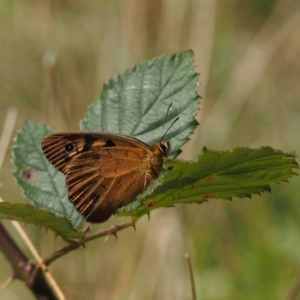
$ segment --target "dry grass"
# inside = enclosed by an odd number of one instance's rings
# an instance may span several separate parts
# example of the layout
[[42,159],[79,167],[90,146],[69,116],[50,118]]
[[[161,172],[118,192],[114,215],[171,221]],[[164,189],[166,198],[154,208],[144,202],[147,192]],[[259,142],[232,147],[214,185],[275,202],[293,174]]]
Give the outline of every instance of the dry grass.
[[[300,3],[291,0],[233,1],[170,1],[115,0],[107,1],[34,1],[3,0],[0,5],[0,120],[4,120],[7,111],[12,105],[18,109],[17,128],[27,119],[36,120],[54,127],[57,131],[78,129],[78,124],[87,107],[100,93],[104,81],[136,63],[162,54],[194,49],[197,72],[201,73],[199,94],[203,96],[199,118],[201,125],[184,148],[183,158],[192,158],[204,146],[216,149],[229,149],[239,146],[258,147],[265,144],[287,151],[300,152],[299,132],[300,126],[300,91],[299,87],[300,69]],[[299,181],[296,177],[288,184],[273,187],[273,193],[244,200],[237,199],[232,202],[214,201],[201,205],[181,206],[174,209],[162,209],[152,213],[150,223],[145,218],[138,222],[136,234],[130,229],[120,234],[118,240],[96,241],[56,262],[50,268],[68,299],[192,299],[184,253],[189,252],[194,269],[198,299],[283,299],[287,296],[300,264]],[[9,173],[12,168],[8,154],[0,173],[1,196],[5,201],[19,202],[24,200]],[[62,241],[54,239],[53,235],[28,225],[26,230],[43,256],[58,248]],[[0,293],[0,299],[34,299],[20,282],[14,282]],[[0,282],[4,282],[11,270],[4,257],[0,256],[1,273]],[[113,219],[105,227],[117,222]]]

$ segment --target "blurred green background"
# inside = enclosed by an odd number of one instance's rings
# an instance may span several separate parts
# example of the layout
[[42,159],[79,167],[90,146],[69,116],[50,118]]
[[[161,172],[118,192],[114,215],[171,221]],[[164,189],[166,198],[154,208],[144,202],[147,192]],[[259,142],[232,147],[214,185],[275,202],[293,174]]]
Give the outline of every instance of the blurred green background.
[[[97,1],[61,0],[27,1],[1,0],[0,5],[0,133],[9,108],[14,107],[18,112],[15,131],[28,119],[47,124],[59,131],[77,131],[80,118],[84,115],[87,105],[97,98],[105,81],[137,63],[165,53],[170,54],[192,48],[195,52],[196,71],[201,73],[199,93],[202,97],[198,119],[202,123],[183,150],[182,159],[191,159],[205,146],[211,149],[231,149],[238,146],[255,147],[266,145],[286,151],[300,153],[300,0],[205,1],[189,0],[101,0]],[[87,244],[86,248],[75,251],[51,265],[50,270],[68,299],[191,299],[190,283],[184,254],[189,252],[194,271],[198,299],[288,299],[300,269],[300,203],[299,178],[293,178],[290,182],[272,186],[272,192],[246,199],[235,199],[231,202],[214,200],[201,205],[189,205],[153,211],[149,222],[145,216],[137,224],[137,231],[129,229],[119,233],[117,242],[112,236],[105,242],[101,239]],[[0,173],[0,194],[3,201],[26,202],[10,174],[12,167],[9,150]],[[44,258],[63,245],[63,241],[45,230],[28,225],[23,226]],[[34,299],[21,281],[15,281],[0,291],[0,299]],[[13,273],[4,256],[0,255],[0,284]],[[95,226],[95,230],[108,227],[123,220],[112,217],[108,223]],[[5,222],[6,227],[16,236],[9,222]],[[28,253],[21,241],[16,237],[19,244]]]

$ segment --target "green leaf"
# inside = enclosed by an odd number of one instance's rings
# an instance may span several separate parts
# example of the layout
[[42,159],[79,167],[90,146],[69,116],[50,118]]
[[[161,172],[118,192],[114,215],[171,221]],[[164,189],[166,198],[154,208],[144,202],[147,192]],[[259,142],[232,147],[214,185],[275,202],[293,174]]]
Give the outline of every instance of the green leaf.
[[84,237],[84,232],[78,232],[73,229],[72,224],[68,220],[63,217],[57,217],[54,213],[47,211],[38,209],[30,205],[22,204],[20,203],[16,204],[5,202],[0,202],[0,218],[3,219],[14,220],[37,225],[53,231],[58,235],[65,239],[80,239]]
[[48,161],[45,157],[42,150],[41,143],[42,139],[47,135],[53,132],[49,127],[41,125],[37,123],[29,121],[18,131],[15,140],[15,145],[13,148],[13,161],[15,168],[13,175],[22,189],[25,196],[33,203],[35,207],[53,212],[58,216],[63,216],[70,220],[74,227],[78,227],[82,221],[82,217],[77,212],[74,207],[67,198],[64,175],[55,169]]
[[163,177],[161,185],[157,186],[153,193],[141,199],[137,203],[133,203],[119,210],[119,215],[131,215],[138,217],[148,213],[152,210],[161,207],[167,207],[182,203],[202,203],[210,199],[231,199],[234,197],[251,197],[252,194],[259,194],[266,191],[271,191],[270,184],[285,181],[292,176],[297,174],[292,170],[298,167],[294,155],[285,153],[268,147],[263,147],[259,149],[239,148],[229,151],[222,152],[206,150],[198,156],[198,160],[189,162],[177,160],[167,160],[165,164],[168,171],[167,175]]
[[[81,122],[81,129],[89,131],[108,131],[130,135],[152,144],[160,140],[173,120],[180,115],[180,120],[172,126],[166,137],[171,140],[173,148],[170,156],[174,157],[180,153],[179,148],[187,141],[188,137],[198,124],[194,118],[199,100],[197,93],[197,80],[198,76],[194,71],[193,55],[192,50],[170,56],[165,55],[140,64],[116,78],[112,78],[104,87],[101,97],[89,106],[87,113]],[[34,122],[27,122],[17,134],[16,139],[16,144],[13,149],[13,160],[15,167],[13,174],[22,189],[25,196],[38,208],[48,210],[59,216],[63,216],[70,220],[74,227],[78,227],[83,219],[76,211],[73,205],[68,201],[66,192],[64,175],[55,169],[46,159],[41,148],[41,142],[44,136],[53,132],[50,128]],[[172,102],[172,106],[168,113],[168,107]],[[152,187],[160,183],[154,182]]]
[[[197,75],[193,70],[192,52],[189,51],[171,56],[164,55],[153,60],[137,65],[132,69],[105,84],[101,97],[89,106],[87,113],[81,122],[81,129],[89,131],[95,130],[116,132],[133,136],[149,144],[157,142],[175,118],[180,115],[180,121],[174,124],[167,136],[171,141],[173,147],[171,158],[179,154],[180,148],[197,125],[194,118],[199,98],[196,93],[197,83]],[[151,183],[147,190],[132,203],[118,211],[117,215],[131,215],[137,218],[159,207],[167,207],[182,203],[201,203],[211,198],[220,199],[232,199],[232,197],[250,197],[255,194],[270,190],[270,183],[283,181],[296,174],[293,169],[298,167],[293,155],[277,151],[269,147],[258,149],[239,148],[232,151],[219,152],[206,150],[194,161],[187,162],[168,159],[165,163],[166,168],[157,180]],[[81,218],[67,198],[64,183],[64,176],[53,167],[44,157],[41,147],[41,141],[44,136],[53,131],[49,128],[29,121],[18,133],[13,153],[16,169],[14,173],[18,183],[22,186],[25,195],[38,207],[52,211],[56,215],[65,216],[72,221],[73,226],[80,224]],[[51,228],[59,234],[68,237],[68,233],[62,233],[57,229],[50,226],[46,214],[44,226]],[[5,218],[23,218],[12,209],[12,215],[7,210]],[[72,228],[71,223],[64,219],[64,228]],[[38,218],[43,225],[42,214],[37,213]],[[169,104],[173,104],[167,115]]]
[[[157,142],[162,136],[173,120],[180,114],[180,120],[173,125],[167,136],[171,141],[173,148],[171,156],[179,155],[179,149],[198,124],[194,118],[199,100],[197,93],[197,75],[194,71],[193,55],[192,51],[188,51],[170,56],[165,55],[137,65],[132,69],[117,77],[110,80],[105,84],[101,97],[89,106],[87,113],[81,123],[81,130],[110,131],[134,136],[150,144]],[[13,149],[13,160],[15,167],[13,174],[22,189],[25,196],[38,208],[48,210],[59,216],[63,216],[70,220],[74,227],[78,227],[83,219],[76,211],[73,205],[68,201],[66,192],[64,175],[55,169],[44,156],[41,146],[42,139],[54,130],[34,122],[28,122],[19,131],[15,139],[16,143]],[[172,106],[168,113],[168,108],[171,102]],[[152,186],[159,184],[155,181]],[[25,221],[29,223],[29,216]]]
[[[197,95],[198,79],[198,75],[194,71],[193,51],[188,51],[170,56],[164,55],[137,65],[123,74],[111,79],[105,84],[100,98],[90,105],[86,114],[81,123],[81,130],[88,131],[104,131],[118,133],[135,137],[150,145],[159,141],[174,119],[179,115],[180,119],[172,127],[168,133],[167,136],[171,143],[170,157],[176,157],[180,152],[180,147],[188,140],[188,136],[192,133],[198,124],[194,117],[197,112],[197,106],[199,102],[199,96]],[[172,102],[172,107],[167,115],[168,107]]]

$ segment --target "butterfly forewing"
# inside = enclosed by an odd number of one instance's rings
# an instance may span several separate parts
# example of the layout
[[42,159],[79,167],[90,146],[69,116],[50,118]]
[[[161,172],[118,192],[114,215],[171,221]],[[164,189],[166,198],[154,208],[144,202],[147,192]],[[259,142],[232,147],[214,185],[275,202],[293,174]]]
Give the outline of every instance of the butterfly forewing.
[[79,134],[64,134],[52,134],[43,139],[42,146],[43,150],[48,160],[60,171],[65,174],[68,166],[72,159],[77,155],[86,151],[90,148],[97,139],[96,135],[88,135],[90,136]]

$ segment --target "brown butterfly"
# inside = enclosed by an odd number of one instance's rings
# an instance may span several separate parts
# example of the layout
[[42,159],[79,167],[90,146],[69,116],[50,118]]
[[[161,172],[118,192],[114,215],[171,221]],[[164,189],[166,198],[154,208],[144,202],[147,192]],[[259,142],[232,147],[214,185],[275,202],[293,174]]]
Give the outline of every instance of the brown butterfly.
[[167,140],[162,140],[154,145],[149,146],[141,141],[132,137],[113,133],[103,133],[82,132],[78,133],[62,133],[52,134],[45,137],[42,142],[42,148],[47,159],[60,171],[66,175],[66,185],[68,192],[68,198],[74,204],[76,208],[85,218],[89,222],[97,223],[106,221],[118,208],[126,205],[134,201],[137,196],[142,193],[152,180],[156,179],[161,172],[164,158],[166,158],[169,151],[169,144]]

